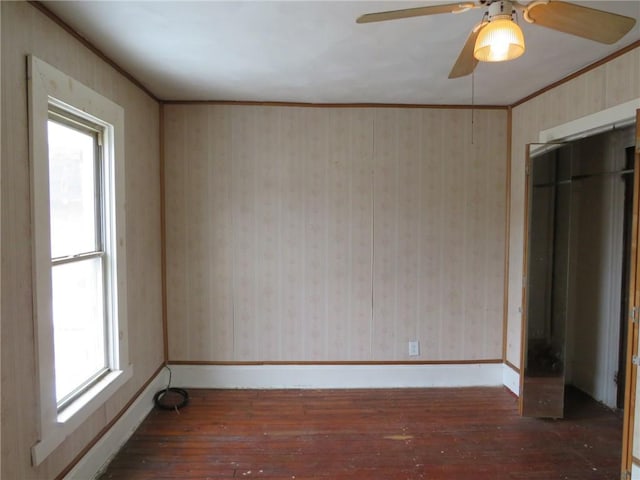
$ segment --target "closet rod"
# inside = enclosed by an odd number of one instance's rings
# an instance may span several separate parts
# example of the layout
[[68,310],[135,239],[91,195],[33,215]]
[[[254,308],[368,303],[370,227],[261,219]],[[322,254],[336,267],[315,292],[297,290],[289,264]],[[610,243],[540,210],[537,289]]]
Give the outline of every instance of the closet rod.
[[537,184],[532,185],[535,188],[539,188],[555,186],[569,184],[575,180],[582,180],[590,178],[607,176],[614,175],[626,175],[635,173],[633,169],[627,169],[623,170],[609,172],[604,172],[593,174],[587,174],[571,176],[569,179],[552,182]]

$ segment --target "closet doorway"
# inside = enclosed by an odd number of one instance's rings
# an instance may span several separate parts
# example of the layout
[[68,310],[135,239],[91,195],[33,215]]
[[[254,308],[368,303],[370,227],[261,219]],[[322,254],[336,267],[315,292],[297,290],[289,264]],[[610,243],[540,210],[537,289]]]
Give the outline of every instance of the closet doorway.
[[569,384],[609,407],[622,409],[624,405],[631,271],[635,146],[635,128],[628,126],[566,143],[530,145],[527,169],[527,222],[524,299],[523,365],[521,387],[521,413],[526,416],[560,418],[565,414],[565,387]]

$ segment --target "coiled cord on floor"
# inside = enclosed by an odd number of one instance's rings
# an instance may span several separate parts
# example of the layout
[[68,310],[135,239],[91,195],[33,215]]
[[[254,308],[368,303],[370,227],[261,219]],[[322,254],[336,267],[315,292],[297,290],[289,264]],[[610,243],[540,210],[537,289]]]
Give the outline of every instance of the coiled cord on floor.
[[157,392],[154,396],[153,400],[156,407],[163,410],[173,410],[177,411],[187,405],[189,401],[189,397],[188,392],[184,389],[176,387],[171,387],[171,382],[172,374],[171,369],[167,366],[164,367],[169,371],[169,379],[167,387]]

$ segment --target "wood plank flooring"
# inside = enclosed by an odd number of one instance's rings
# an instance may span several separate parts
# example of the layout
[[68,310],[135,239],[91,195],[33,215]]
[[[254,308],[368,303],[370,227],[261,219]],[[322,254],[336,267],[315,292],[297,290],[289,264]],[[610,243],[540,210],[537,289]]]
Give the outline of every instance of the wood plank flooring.
[[588,480],[619,479],[622,422],[619,416],[575,391],[567,400],[567,418],[563,420],[541,420],[518,417],[516,398],[503,388],[463,388],[454,389],[346,390],[190,390],[191,403],[179,412],[154,410],[110,464],[100,479],[288,479],[303,480],[384,479],[547,480],[551,479]]

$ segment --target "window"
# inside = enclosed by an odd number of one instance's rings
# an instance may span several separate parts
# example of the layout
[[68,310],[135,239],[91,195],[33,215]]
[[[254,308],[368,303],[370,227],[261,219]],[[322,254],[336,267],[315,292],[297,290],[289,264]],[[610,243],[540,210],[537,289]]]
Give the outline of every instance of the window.
[[116,392],[133,375],[128,360],[126,297],[126,252],[124,211],[124,162],[123,153],[124,113],[122,108],[42,61],[31,56],[29,63],[30,125],[34,243],[34,311],[39,380],[40,430],[39,441],[32,447],[32,462],[37,466],[75,429]]
[[105,300],[110,296],[107,285],[109,258],[103,233],[105,229],[105,195],[102,153],[101,147],[103,132],[101,127],[60,109],[52,108],[49,113],[48,128],[48,144],[52,286],[52,314],[54,342],[56,402],[60,412],[110,371],[108,316]]

